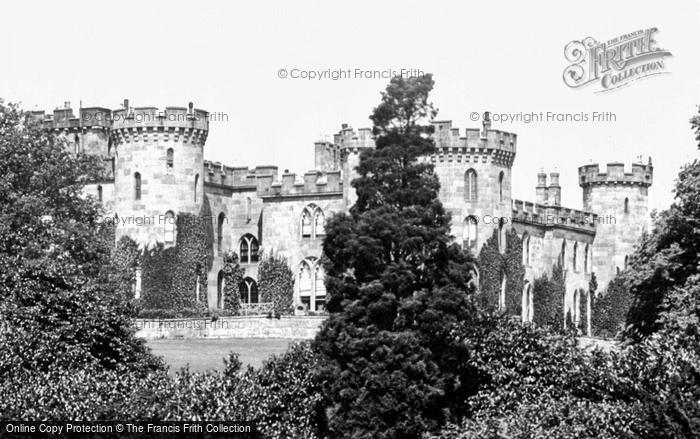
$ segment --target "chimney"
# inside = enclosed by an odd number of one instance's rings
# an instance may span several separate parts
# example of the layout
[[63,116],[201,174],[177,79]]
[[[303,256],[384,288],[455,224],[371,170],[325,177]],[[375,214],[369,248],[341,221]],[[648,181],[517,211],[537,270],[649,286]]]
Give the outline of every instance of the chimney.
[[538,182],[536,188],[536,203],[541,204],[546,204],[548,197],[548,191],[546,183],[547,175],[541,170],[537,175]]
[[551,172],[550,175],[550,184],[548,188],[548,194],[552,201],[552,204],[556,206],[561,206],[561,188],[559,184],[559,172]]
[[481,137],[486,139],[488,131],[491,129],[491,123],[490,112],[486,111],[483,115],[482,126],[482,130]]
[[69,109],[71,108],[70,101],[64,101],[64,109]]

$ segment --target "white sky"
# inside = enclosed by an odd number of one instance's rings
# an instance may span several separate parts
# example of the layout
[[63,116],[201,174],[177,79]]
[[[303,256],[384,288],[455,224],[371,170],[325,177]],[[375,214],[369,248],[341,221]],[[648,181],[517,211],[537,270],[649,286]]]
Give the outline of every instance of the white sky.
[[[683,1],[491,2],[360,1],[196,2],[192,0],[159,2],[13,2],[3,5],[0,23],[0,95],[7,101],[21,101],[24,108],[50,110],[66,101],[116,109],[125,97],[135,106],[185,106],[192,100],[196,107],[228,114],[228,122],[211,123],[205,158],[236,166],[274,164],[301,173],[313,167],[313,142],[323,135],[336,133],[344,121],[357,128],[371,125],[368,117],[388,79],[327,81],[277,78],[278,69],[355,69],[416,68],[435,74],[436,86],[431,98],[440,110],[438,119],[450,119],[460,128],[480,126],[467,118],[472,111],[513,112],[615,112],[616,123],[494,123],[494,127],[518,133],[518,152],[514,166],[514,197],[533,200],[537,170],[560,170],[564,205],[581,207],[581,192],[577,184],[577,166],[591,162],[624,161],[628,166],[638,155],[653,156],[656,178],[650,194],[650,208],[668,206],[673,182],[681,164],[699,156],[687,121],[700,103],[700,1]],[[568,42],[590,36],[600,41],[649,27],[657,27],[656,43],[674,54],[665,63],[671,74],[652,77],[611,93],[595,94],[591,88],[572,90],[563,85],[562,73],[567,64],[562,51]]]

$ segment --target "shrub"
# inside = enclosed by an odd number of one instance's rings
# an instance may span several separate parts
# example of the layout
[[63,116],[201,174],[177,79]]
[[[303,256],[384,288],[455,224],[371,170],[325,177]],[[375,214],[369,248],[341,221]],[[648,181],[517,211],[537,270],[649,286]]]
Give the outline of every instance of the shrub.
[[564,320],[564,308],[565,286],[564,274],[563,269],[556,264],[552,269],[551,277],[544,274],[540,277],[534,280],[532,289],[533,299],[534,316],[533,320],[536,325],[541,326],[548,327],[555,330],[559,330],[563,328]]
[[243,279],[244,270],[240,267],[238,260],[238,256],[233,250],[225,253],[223,260],[224,264],[223,268],[225,284],[223,293],[224,295],[224,308],[233,315],[237,315],[240,311],[241,305],[240,301],[239,286]]
[[271,253],[262,255],[261,261],[258,267],[258,287],[260,291],[262,302],[272,302],[274,311],[281,314],[288,314],[292,312],[293,304],[294,273],[290,270],[287,259]]
[[625,328],[626,318],[632,302],[633,298],[625,279],[624,275],[617,275],[609,284],[605,292],[594,299],[592,309],[592,327],[594,335],[602,337],[612,338],[618,336]]

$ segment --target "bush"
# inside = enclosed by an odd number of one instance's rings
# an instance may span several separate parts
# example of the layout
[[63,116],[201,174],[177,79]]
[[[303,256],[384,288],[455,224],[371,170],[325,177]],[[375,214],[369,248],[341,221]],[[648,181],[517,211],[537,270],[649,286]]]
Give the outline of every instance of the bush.
[[552,269],[551,277],[544,273],[541,277],[534,279],[532,290],[533,295],[534,323],[539,326],[548,327],[554,330],[559,330],[563,329],[564,319],[564,314],[565,282],[563,269],[556,264]]
[[285,258],[272,254],[267,255],[263,254],[258,269],[258,286],[261,296],[261,302],[272,302],[274,311],[281,314],[288,314],[292,312],[293,302],[294,274],[289,267],[288,262]]
[[223,260],[224,264],[223,268],[225,284],[224,285],[224,309],[234,315],[239,314],[241,306],[240,298],[239,287],[243,279],[244,271],[240,266],[238,260],[238,256],[233,250],[225,253]]
[[592,327],[594,336],[613,338],[621,334],[625,327],[627,317],[633,298],[628,286],[624,275],[617,275],[609,284],[604,294],[594,297],[592,309]]

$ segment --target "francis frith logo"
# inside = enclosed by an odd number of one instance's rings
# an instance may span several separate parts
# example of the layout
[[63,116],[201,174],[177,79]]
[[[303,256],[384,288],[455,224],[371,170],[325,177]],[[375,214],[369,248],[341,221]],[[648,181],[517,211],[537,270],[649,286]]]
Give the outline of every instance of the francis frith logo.
[[567,61],[571,63],[564,71],[563,78],[566,85],[571,88],[580,88],[594,84],[600,88],[597,92],[611,91],[627,85],[637,80],[666,73],[665,57],[673,56],[670,51],[658,47],[655,37],[658,28],[649,28],[622,35],[604,42],[600,42],[591,37],[572,41],[566,45],[564,52]]

